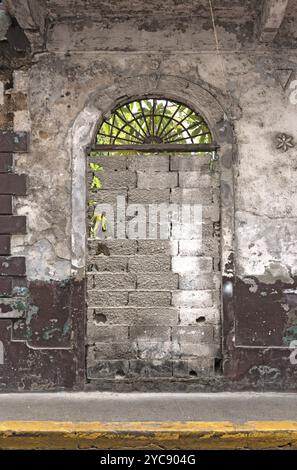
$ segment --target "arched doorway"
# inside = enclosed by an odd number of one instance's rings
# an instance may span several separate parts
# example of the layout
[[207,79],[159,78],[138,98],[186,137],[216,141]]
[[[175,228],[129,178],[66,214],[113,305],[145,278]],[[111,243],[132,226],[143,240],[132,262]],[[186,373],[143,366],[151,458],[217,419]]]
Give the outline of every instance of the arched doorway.
[[216,160],[216,145],[205,118],[185,104],[158,96],[146,95],[145,97],[124,102],[105,115],[101,121],[88,157],[88,225],[87,294],[88,313],[87,324],[87,376],[89,380],[158,380],[185,379],[213,374],[221,358],[221,309],[220,294],[221,284],[220,261],[220,167]]

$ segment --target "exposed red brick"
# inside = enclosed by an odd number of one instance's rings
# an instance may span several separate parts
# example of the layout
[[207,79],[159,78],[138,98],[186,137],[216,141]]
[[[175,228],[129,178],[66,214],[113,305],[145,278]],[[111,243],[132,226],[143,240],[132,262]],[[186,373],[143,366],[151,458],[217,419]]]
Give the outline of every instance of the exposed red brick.
[[0,174],[0,192],[1,194],[24,195],[26,194],[26,175],[21,175],[6,173],[2,173],[4,174]]
[[6,257],[0,256],[0,275],[11,276],[25,276],[26,272],[25,259],[25,257]]
[[28,152],[28,134],[25,132],[19,132],[5,131],[1,130],[0,133],[0,152]]
[[2,215],[0,215],[0,234],[9,234],[22,233],[26,233],[26,217],[24,216]]
[[28,102],[27,95],[21,92],[17,92],[11,94],[13,108],[15,111],[20,110],[27,110],[28,108]]
[[10,253],[10,235],[0,235],[0,255],[9,255]]
[[3,171],[4,173],[8,172],[12,170],[13,160],[12,154],[6,153],[0,153],[0,170],[1,174]]
[[12,291],[12,279],[8,277],[0,277],[0,296],[4,296],[11,295]]
[[0,195],[0,214],[4,214],[9,215],[7,214],[12,214],[12,196],[10,195]]

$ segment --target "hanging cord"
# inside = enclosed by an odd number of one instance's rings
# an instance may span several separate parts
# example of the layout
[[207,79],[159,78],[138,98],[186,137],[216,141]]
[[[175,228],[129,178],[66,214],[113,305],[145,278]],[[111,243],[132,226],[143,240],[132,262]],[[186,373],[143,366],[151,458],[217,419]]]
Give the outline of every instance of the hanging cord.
[[[227,85],[227,74],[225,66],[225,64],[222,53],[221,53],[219,44],[217,31],[215,21],[214,13],[213,9],[212,0],[209,0],[209,5],[210,9],[213,28],[216,46],[216,51],[220,64],[224,83],[223,85],[225,92],[225,93],[229,98],[231,104],[232,100],[230,89]],[[219,158],[217,152],[213,152],[213,153],[210,160],[209,165],[210,172],[213,172],[215,168],[215,164],[216,162]]]
[[212,0],[209,0],[209,4],[211,15],[212,22],[214,34],[215,39],[217,56],[218,56],[221,67],[222,74],[224,78],[224,86],[226,94],[230,94],[230,93],[227,86],[227,76],[224,61],[221,53],[219,44],[217,31],[215,21],[213,9]]

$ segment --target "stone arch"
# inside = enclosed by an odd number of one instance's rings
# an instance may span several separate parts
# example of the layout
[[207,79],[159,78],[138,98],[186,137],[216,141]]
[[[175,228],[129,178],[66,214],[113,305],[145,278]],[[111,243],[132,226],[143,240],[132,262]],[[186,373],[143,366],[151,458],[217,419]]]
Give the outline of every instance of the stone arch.
[[214,139],[220,146],[219,154],[221,186],[221,263],[223,300],[221,304],[224,311],[224,332],[225,349],[228,349],[230,333],[232,333],[234,326],[233,297],[233,288],[235,275],[233,258],[234,248],[234,190],[233,163],[235,159],[235,141],[231,119],[228,115],[226,110],[231,109],[231,105],[225,96],[212,89],[206,83],[195,83],[183,78],[169,75],[161,75],[154,74],[123,78],[114,82],[108,87],[100,87],[88,97],[84,107],[75,120],[69,134],[68,144],[72,159],[72,272],[74,277],[84,277],[86,250],[86,225],[85,221],[86,207],[86,150],[94,140],[100,120],[116,107],[130,100],[141,98],[148,95],[164,97],[182,102],[203,116],[210,128]]

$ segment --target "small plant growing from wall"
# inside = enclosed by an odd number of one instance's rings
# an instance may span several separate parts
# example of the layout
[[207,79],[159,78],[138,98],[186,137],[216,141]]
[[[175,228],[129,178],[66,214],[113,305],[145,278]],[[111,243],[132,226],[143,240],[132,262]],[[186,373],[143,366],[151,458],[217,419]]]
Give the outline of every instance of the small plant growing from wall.
[[[106,217],[104,213],[96,213],[96,201],[91,198],[88,202],[88,216],[90,225],[89,230],[89,235],[91,238],[95,238],[100,227],[104,233],[107,228],[107,224]],[[96,192],[102,188],[102,182],[100,178],[96,173],[103,171],[103,167],[99,164],[94,162],[90,162],[89,167],[92,172],[92,177],[90,185],[91,192]]]

